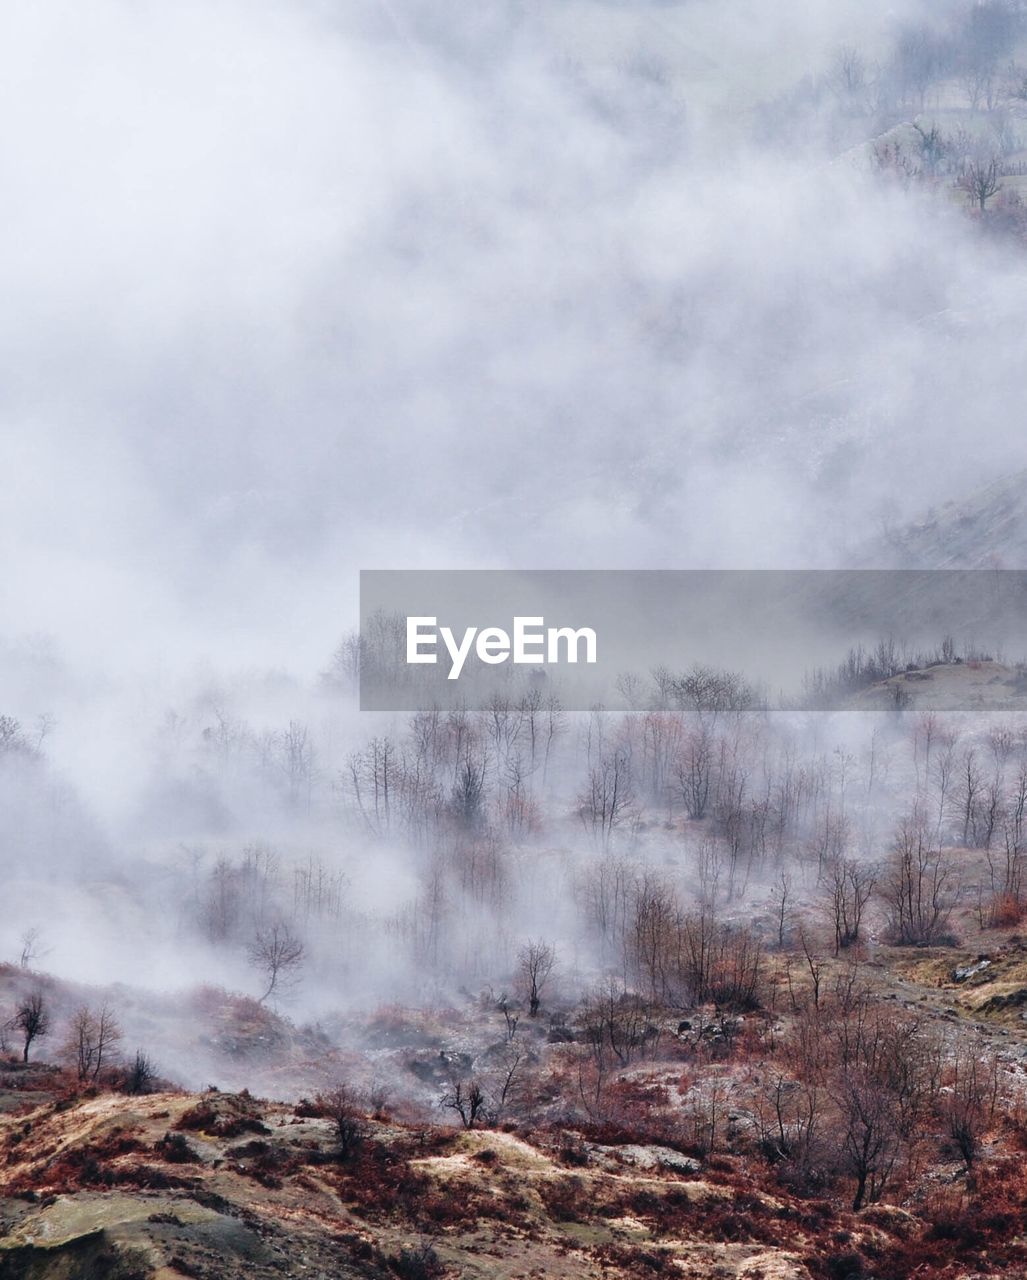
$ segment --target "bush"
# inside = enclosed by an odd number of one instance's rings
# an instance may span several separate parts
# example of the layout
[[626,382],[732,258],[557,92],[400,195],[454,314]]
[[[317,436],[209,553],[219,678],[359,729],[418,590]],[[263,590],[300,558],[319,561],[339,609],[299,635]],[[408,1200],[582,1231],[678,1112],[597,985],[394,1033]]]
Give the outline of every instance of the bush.
[[1018,926],[1024,919],[1024,906],[1014,894],[996,894],[992,900],[988,912],[988,922],[990,927],[997,928],[1010,928]]
[[320,1115],[333,1123],[338,1147],[339,1159],[344,1162],[353,1158],[361,1148],[368,1135],[369,1130],[366,1120],[353,1095],[347,1086],[341,1085],[333,1089],[317,1095],[315,1105]]
[[849,1251],[825,1258],[825,1272],[829,1280],[862,1280],[866,1274],[864,1258],[857,1251]]
[[403,1280],[430,1280],[443,1274],[444,1268],[435,1250],[429,1242],[423,1242],[417,1246],[406,1246],[391,1261],[392,1270]]
[[201,1102],[185,1112],[174,1127],[178,1130],[204,1132],[220,1137],[236,1137],[248,1133],[269,1134],[270,1130],[257,1116],[240,1107],[241,1098],[233,1101],[230,1095],[225,1095],[226,1105],[235,1114],[225,1114],[211,1103],[206,1101]]
[[155,1091],[157,1084],[157,1076],[155,1068],[148,1057],[142,1050],[138,1050],[132,1062],[121,1074],[118,1087],[124,1092],[130,1095],[145,1095]]
[[155,1150],[167,1163],[200,1163],[200,1157],[181,1133],[175,1133],[167,1132],[161,1140],[155,1144]]

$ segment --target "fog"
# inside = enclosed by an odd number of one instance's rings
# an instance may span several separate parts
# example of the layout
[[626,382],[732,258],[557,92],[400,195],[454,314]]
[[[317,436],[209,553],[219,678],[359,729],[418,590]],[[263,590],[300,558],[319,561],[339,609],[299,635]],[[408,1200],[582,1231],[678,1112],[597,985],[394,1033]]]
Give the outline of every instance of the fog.
[[[1023,246],[986,234],[957,195],[892,180],[870,161],[873,138],[917,114],[899,87],[887,103],[859,109],[835,91],[839,50],[853,46],[887,69],[903,30],[925,21],[941,32],[966,19],[964,4],[615,0],[498,0],[447,8],[417,0],[12,3],[0,20],[0,175],[7,198],[2,242],[0,505],[0,712],[15,717],[44,758],[5,766],[1,841],[9,901],[0,934],[12,959],[27,921],[48,933],[47,967],[66,977],[176,988],[209,978],[246,991],[256,986],[241,950],[197,943],[186,927],[189,877],[258,840],[273,843],[287,868],[314,854],[344,877],[353,920],[388,914],[422,891],[422,866],[405,842],[354,835],[339,788],[350,752],[402,724],[365,721],[320,680],[341,637],[356,624],[359,568],[563,568],[822,567],[866,563],[882,531],[1022,466]],[[366,954],[354,924],[347,973],[362,997],[413,991],[389,964],[387,938]],[[281,791],[281,738],[293,722],[310,730],[312,799]],[[335,978],[313,971],[303,1014],[331,1006]],[[533,926],[530,897],[509,910],[510,947]],[[556,803],[573,812],[578,766],[567,763]]]

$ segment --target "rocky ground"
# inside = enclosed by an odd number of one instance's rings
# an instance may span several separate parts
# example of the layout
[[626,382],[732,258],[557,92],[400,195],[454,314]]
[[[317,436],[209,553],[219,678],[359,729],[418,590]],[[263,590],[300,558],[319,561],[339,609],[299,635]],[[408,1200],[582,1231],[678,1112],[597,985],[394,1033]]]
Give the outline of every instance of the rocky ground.
[[[805,1205],[743,1186],[728,1165],[709,1170],[675,1150],[648,1144],[587,1141],[577,1134],[551,1132],[532,1140],[510,1132],[409,1127],[372,1119],[358,1150],[343,1159],[332,1122],[304,1108],[261,1102],[244,1095],[162,1093],[135,1099],[109,1094],[28,1106],[2,1119],[3,1236],[0,1240],[0,1276],[31,1279],[196,1277],[211,1280],[352,1276],[587,1277],[663,1274],[792,1280],[812,1274],[802,1262],[826,1226],[847,1229],[823,1204]],[[860,1235],[879,1233],[867,1224]]]

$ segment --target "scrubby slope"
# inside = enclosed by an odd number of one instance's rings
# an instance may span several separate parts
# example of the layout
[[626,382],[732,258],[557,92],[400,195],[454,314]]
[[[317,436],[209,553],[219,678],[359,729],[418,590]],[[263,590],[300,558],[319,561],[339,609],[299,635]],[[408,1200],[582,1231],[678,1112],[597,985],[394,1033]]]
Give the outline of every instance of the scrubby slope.
[[346,1161],[339,1158],[330,1121],[308,1114],[317,1108],[258,1103],[246,1095],[159,1094],[136,1100],[105,1094],[67,1104],[51,1102],[0,1122],[5,1235],[0,1240],[0,1276],[68,1280],[106,1276],[190,1276],[226,1280],[235,1277],[437,1275],[496,1277],[611,1277],[662,1274],[807,1280],[812,1273],[802,1261],[825,1232],[842,1227],[826,1204],[797,1204],[751,1187],[728,1163],[704,1173],[676,1153],[637,1145],[605,1146],[554,1132],[535,1143],[505,1132],[413,1128],[373,1121],[360,1150]]

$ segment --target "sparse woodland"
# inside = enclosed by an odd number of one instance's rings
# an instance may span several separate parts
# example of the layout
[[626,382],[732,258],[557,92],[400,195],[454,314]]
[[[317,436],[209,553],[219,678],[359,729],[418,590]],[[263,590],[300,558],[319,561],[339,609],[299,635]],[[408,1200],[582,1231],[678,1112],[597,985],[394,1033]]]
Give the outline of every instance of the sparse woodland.
[[[739,675],[704,667],[623,678],[632,707],[570,714],[538,687],[477,706],[400,716],[332,761],[333,739],[301,722],[258,732],[220,706],[203,714],[190,749],[226,790],[264,787],[304,840],[195,846],[174,882],[177,946],[204,948],[210,966],[249,975],[247,997],[208,989],[190,1007],[192,1024],[214,1030],[235,1078],[271,1079],[287,1093],[306,1088],[332,1126],[344,1165],[374,1148],[374,1117],[467,1132],[508,1131],[588,1157],[589,1143],[631,1143],[679,1152],[697,1168],[745,1178],[754,1189],[857,1216],[886,1205],[914,1214],[925,1259],[943,1226],[957,1256],[970,1260],[995,1247],[1018,1259],[1017,1231],[982,1206],[1019,1203],[1012,1171],[1027,1145],[1027,1039],[1019,1013],[1027,992],[1027,945],[1017,931],[1027,911],[1027,731],[1010,711],[939,714],[887,699],[876,710],[816,711],[825,693],[981,667],[988,655],[961,656],[949,640],[915,664],[887,643],[808,678],[805,709],[772,710]],[[67,1096],[105,1087],[140,1096],[160,1087],[151,1049],[126,1039],[116,994],[77,998],[36,968],[46,932],[34,930],[4,980],[12,1002],[4,1035],[12,1064],[56,1063]],[[16,770],[46,771],[45,757],[9,722],[5,757]],[[893,1249],[890,1275],[916,1275],[914,1245],[877,1242],[869,1252]],[[319,695],[323,726],[347,699],[329,686]],[[405,885],[368,906],[368,891],[402,872]]]
[[396,713],[358,711],[357,686],[410,688],[393,658],[401,618],[380,612],[328,653],[350,616],[344,594],[359,563],[761,564],[1007,567],[1027,555],[1020,395],[1027,208],[1027,0],[775,6],[642,2],[338,5],[114,6],[105,21],[19,5],[6,88],[11,125],[8,389],[0,448],[10,482],[0,521],[13,546],[0,645],[0,1280],[274,1280],[274,1276],[630,1280],[646,1274],[742,1280],[980,1280],[1027,1275],[1027,724],[1027,663],[960,634],[923,649],[867,636],[784,696],[710,660],[625,671],[590,710],[571,711],[552,670],[493,678],[488,695]]

